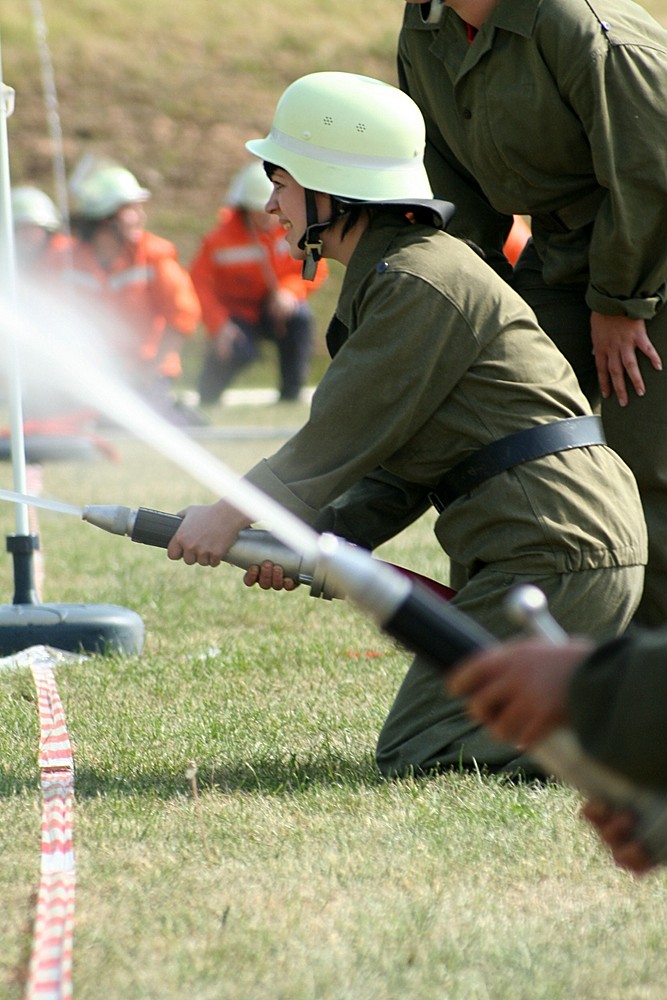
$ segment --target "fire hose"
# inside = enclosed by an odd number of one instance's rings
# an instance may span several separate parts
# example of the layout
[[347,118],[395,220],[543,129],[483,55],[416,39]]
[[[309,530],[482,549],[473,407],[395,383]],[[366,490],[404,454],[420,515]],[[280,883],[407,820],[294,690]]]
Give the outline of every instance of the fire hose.
[[[345,598],[345,588],[339,586],[327,576],[324,566],[317,561],[308,559],[292,550],[274,537],[269,531],[253,528],[240,530],[237,540],[227,552],[224,561],[238,568],[246,569],[267,560],[283,567],[285,576],[310,587],[311,596],[326,599]],[[128,536],[137,543],[166,548],[182,521],[182,516],[142,507],[134,509],[120,505],[90,505],[83,507],[82,519],[110,533]],[[394,569],[432,590],[446,600],[454,596],[455,591],[443,584],[406,568],[390,564]]]
[[[377,622],[379,627],[415,653],[426,658],[439,671],[444,672],[465,656],[496,644],[497,639],[427,585],[428,579],[375,559],[368,552],[327,533],[319,538],[319,557],[311,565],[265,531],[250,528],[240,532],[238,540],[228,552],[224,560],[242,569],[269,560],[283,567],[285,575],[310,585],[313,596],[348,598]],[[641,787],[587,755],[572,731],[561,727],[530,749],[531,756],[546,771],[574,786],[588,798],[602,799],[614,807],[632,809],[637,817],[636,835],[655,862],[667,863],[667,798]],[[179,516],[145,508],[110,506],[90,506],[83,508],[82,518],[97,527],[145,544],[167,547],[182,520]],[[524,604],[513,595],[513,612],[555,644],[567,637],[546,611],[543,597],[536,587],[528,587]]]

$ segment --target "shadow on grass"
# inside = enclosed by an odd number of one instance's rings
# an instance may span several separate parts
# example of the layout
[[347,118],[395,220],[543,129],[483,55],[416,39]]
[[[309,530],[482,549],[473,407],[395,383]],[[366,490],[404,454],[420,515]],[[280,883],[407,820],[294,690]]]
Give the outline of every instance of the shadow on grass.
[[[199,791],[216,790],[225,794],[242,791],[267,796],[292,796],[319,787],[349,789],[375,787],[383,782],[372,755],[350,758],[334,753],[323,753],[306,757],[294,755],[269,756],[219,763],[203,764],[198,767],[196,778]],[[78,799],[111,796],[149,795],[163,800],[192,793],[192,782],[186,762],[181,771],[137,770],[124,774],[82,767],[75,769],[75,794]],[[5,770],[0,776],[0,799],[6,799],[39,788],[39,776],[27,778],[10,775]]]

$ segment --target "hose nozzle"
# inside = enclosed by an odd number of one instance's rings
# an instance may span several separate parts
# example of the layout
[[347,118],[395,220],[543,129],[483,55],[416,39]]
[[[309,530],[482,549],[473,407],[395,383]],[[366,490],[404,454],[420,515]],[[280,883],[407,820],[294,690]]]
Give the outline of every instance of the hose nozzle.
[[[232,545],[223,560],[239,568],[245,569],[268,560],[282,566],[286,577],[311,586],[312,596],[328,599],[343,596],[341,592],[328,583],[326,576],[320,573],[301,556],[284,545],[267,531],[253,528],[240,530],[237,541]],[[118,505],[90,505],[83,508],[82,519],[110,533],[129,536],[134,542],[167,548],[183,519],[178,515],[141,507],[136,509]]]
[[136,511],[126,506],[114,505],[90,505],[83,508],[82,519],[106,531],[114,534],[131,536]]

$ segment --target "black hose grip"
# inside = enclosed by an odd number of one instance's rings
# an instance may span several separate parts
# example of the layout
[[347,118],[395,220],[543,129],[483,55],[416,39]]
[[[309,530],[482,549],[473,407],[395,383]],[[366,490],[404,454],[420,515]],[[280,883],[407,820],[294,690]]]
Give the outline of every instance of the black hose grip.
[[182,522],[183,518],[178,515],[141,507],[137,509],[130,536],[133,541],[162,548],[166,548]]
[[384,631],[391,635],[409,649],[426,658],[441,672],[445,673],[462,659],[480,650],[497,644],[497,639],[456,607],[446,603],[423,585],[414,582],[409,595],[382,626]]

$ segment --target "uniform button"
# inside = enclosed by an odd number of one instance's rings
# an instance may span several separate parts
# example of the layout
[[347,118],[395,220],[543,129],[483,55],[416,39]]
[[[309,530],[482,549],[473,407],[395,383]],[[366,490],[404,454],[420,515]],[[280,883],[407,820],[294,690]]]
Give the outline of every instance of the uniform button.
[[466,108],[462,110],[462,117],[466,120],[470,120],[472,117],[472,112],[470,109]]
[[389,266],[387,261],[380,261],[376,266],[376,272],[381,273],[385,272]]

